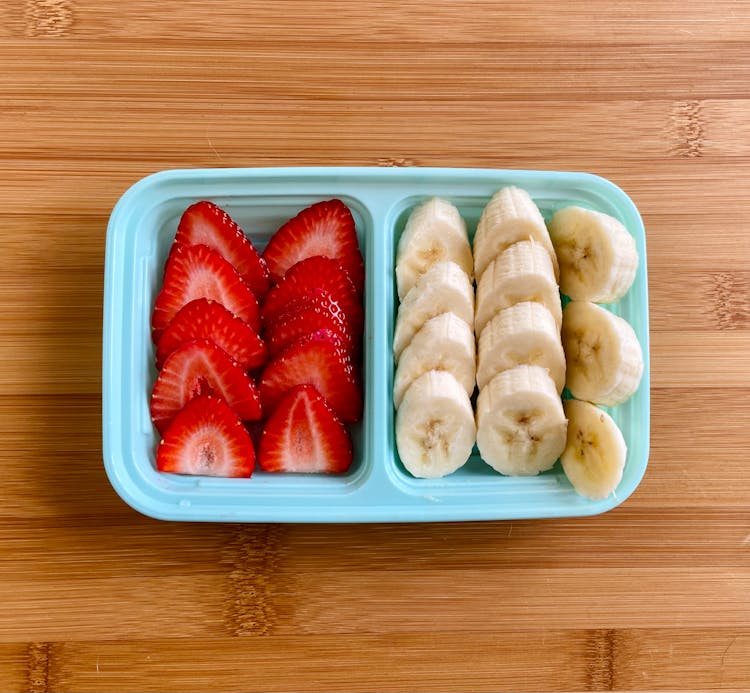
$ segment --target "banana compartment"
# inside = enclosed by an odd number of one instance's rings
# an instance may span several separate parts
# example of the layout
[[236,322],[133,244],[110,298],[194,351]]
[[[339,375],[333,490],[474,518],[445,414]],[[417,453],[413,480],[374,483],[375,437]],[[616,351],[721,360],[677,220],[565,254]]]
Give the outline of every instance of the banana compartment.
[[[584,515],[604,512],[625,499],[637,486],[647,465],[649,431],[648,312],[645,241],[641,220],[633,203],[617,186],[597,176],[575,173],[454,169],[290,168],[165,171],[143,179],[126,192],[113,210],[107,233],[103,350],[103,440],[105,469],[115,490],[135,509],[160,519],[194,521],[363,522],[503,519]],[[623,432],[629,450],[626,469],[615,500],[589,501],[576,495],[559,466],[537,477],[513,478],[497,474],[479,459],[476,448],[466,466],[442,479],[415,479],[404,469],[396,450],[392,393],[394,378],[392,344],[398,299],[395,274],[395,249],[411,210],[426,199],[439,195],[457,206],[472,238],[480,215],[491,194],[506,184],[526,188],[547,219],[560,207],[576,203],[620,218],[634,234],[641,261],[633,288],[621,302],[608,308],[627,319],[635,330],[644,353],[645,367],[640,389],[626,404],[609,411]],[[148,415],[148,394],[156,376],[149,333],[149,315],[178,218],[188,203],[207,198],[226,208],[260,249],[279,225],[309,203],[340,197],[352,209],[366,266],[363,378],[365,404],[363,421],[352,429],[355,454],[351,471],[341,476],[266,474],[257,470],[250,479],[193,478],[159,474],[154,467],[155,434]]]

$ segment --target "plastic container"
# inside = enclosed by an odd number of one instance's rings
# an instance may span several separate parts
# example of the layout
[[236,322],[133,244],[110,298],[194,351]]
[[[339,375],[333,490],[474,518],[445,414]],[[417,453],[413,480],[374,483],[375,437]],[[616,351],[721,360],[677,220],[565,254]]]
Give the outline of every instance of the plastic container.
[[[145,178],[131,187],[116,204],[107,229],[103,345],[103,440],[105,468],[114,488],[127,503],[146,515],[168,520],[252,522],[345,522],[470,520],[562,517],[598,514],[617,506],[635,490],[645,471],[648,459],[650,390],[646,248],[643,225],[636,207],[622,190],[603,178],[585,173],[421,168],[279,168],[163,171]],[[528,479],[498,475],[475,455],[461,470],[440,480],[414,479],[400,464],[394,442],[394,413],[391,396],[394,370],[391,345],[397,302],[394,273],[395,248],[410,210],[429,196],[439,195],[457,204],[472,235],[483,207],[495,191],[509,183],[527,189],[546,218],[563,206],[575,203],[618,217],[635,237],[641,262],[633,287],[621,301],[607,308],[631,322],[643,348],[645,367],[640,390],[625,404],[609,410],[628,442],[628,456],[623,478],[615,494],[600,502],[577,496],[557,463],[551,471]],[[181,213],[191,202],[208,198],[227,210],[260,249],[283,222],[311,203],[338,196],[352,208],[366,265],[364,357],[364,421],[354,428],[355,460],[349,473],[343,476],[267,474],[257,470],[250,479],[203,478],[163,474],[155,470],[155,449],[158,438],[149,418],[149,396],[156,374],[149,326],[151,310],[162,280],[163,267]]]

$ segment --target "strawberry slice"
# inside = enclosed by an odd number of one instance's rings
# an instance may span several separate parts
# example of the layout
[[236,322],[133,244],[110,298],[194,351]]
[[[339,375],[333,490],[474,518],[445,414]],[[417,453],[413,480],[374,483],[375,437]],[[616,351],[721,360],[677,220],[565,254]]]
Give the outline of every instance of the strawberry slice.
[[347,317],[352,335],[357,339],[362,333],[364,319],[362,306],[357,296],[352,283],[348,276],[337,261],[321,256],[315,256],[300,261],[288,270],[283,279],[269,291],[261,307],[261,318],[266,327],[288,310],[292,301],[302,299],[317,290],[325,290],[337,302]]
[[158,431],[163,433],[177,413],[194,397],[205,394],[213,394],[225,400],[241,420],[252,420],[260,418],[261,410],[258,389],[247,373],[221,348],[206,340],[197,340],[183,344],[167,358],[155,382],[150,403],[152,420]]
[[353,365],[335,334],[329,330],[320,330],[295,342],[271,360],[264,370],[260,382],[260,393],[264,411],[272,412],[286,393],[296,385],[305,384],[313,385],[326,400],[342,421],[349,423],[361,420],[363,405],[362,396]]
[[260,328],[259,307],[256,297],[234,267],[216,251],[204,245],[185,246],[177,243],[173,249],[166,266],[163,286],[156,300],[152,317],[152,339],[157,344],[164,330],[180,309],[191,301],[201,297],[216,300],[247,323],[257,332]]
[[343,473],[349,469],[353,458],[351,438],[346,427],[338,418],[321,394],[311,385],[299,385],[286,392],[264,427],[258,449],[258,463],[263,470],[270,472],[324,473]]
[[364,264],[355,229],[355,223],[349,208],[338,198],[314,204],[301,212],[282,226],[270,240],[263,254],[268,266],[273,282],[279,282],[288,270],[298,262],[312,256],[321,255],[338,260],[351,279],[358,294],[362,294],[364,283]]
[[157,345],[156,366],[160,369],[167,357],[180,346],[186,342],[201,339],[211,341],[224,350],[245,370],[251,370],[264,364],[268,356],[268,348],[252,327],[226,309],[222,304],[210,299],[201,298],[190,302],[181,308],[164,331]]
[[269,288],[269,273],[267,265],[252,243],[229,214],[210,201],[200,201],[188,207],[181,217],[174,242],[184,245],[205,245],[217,251],[229,262],[233,265],[260,301]]
[[299,339],[321,329],[327,329],[336,334],[346,351],[354,357],[358,356],[361,346],[359,339],[354,339],[347,318],[338,301],[327,290],[315,289],[302,297],[289,302],[279,317],[265,326],[265,335],[269,352],[273,356],[279,353]]
[[225,477],[250,477],[254,468],[255,452],[250,437],[239,418],[223,400],[209,395],[202,395],[193,399],[177,414],[157,447],[156,466],[159,471],[180,474]]

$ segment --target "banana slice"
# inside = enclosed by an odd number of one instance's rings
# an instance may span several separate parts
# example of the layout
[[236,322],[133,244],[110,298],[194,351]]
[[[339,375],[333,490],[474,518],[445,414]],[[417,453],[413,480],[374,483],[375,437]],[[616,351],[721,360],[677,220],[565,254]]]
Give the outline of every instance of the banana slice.
[[635,241],[621,222],[609,215],[575,206],[570,206],[556,212],[550,220],[549,231],[561,267],[560,284],[562,292],[574,300],[591,301],[597,303],[612,303],[624,296],[632,285],[638,266],[638,256]]
[[395,326],[393,344],[394,357],[397,363],[401,354],[416,333],[428,319],[445,312],[451,312],[468,324],[472,324],[474,316],[474,293],[468,275],[453,261],[443,261],[434,264],[419,279],[415,285],[409,292],[399,306]]
[[437,478],[453,472],[462,466],[469,459],[476,437],[475,422],[469,398],[463,387],[453,375],[445,371],[431,370],[418,377],[407,390],[396,414],[395,427],[398,452],[403,464],[413,476],[421,478]]
[[423,203],[410,214],[398,244],[396,256],[396,277],[399,300],[402,300],[419,279],[434,263],[445,260],[453,261],[465,271],[471,280],[473,276],[473,259],[465,223],[456,207],[446,200],[435,197]]
[[484,328],[479,339],[478,351],[477,384],[481,390],[496,374],[522,364],[541,366],[547,370],[554,381],[557,392],[561,393],[565,383],[566,370],[565,357],[561,342],[560,332],[551,313],[543,304],[534,302],[522,302],[500,311]]
[[549,254],[556,281],[558,276],[557,258],[541,213],[527,192],[517,187],[505,187],[497,192],[486,205],[479,220],[473,243],[474,261],[474,272],[478,282],[485,271],[496,257],[508,247],[520,241],[532,239],[538,242]]
[[521,365],[496,375],[485,388],[480,390],[477,401],[477,443],[482,459],[497,471],[507,475],[522,476],[531,476],[551,468],[565,448],[567,425],[560,397],[553,381],[546,370],[538,366]]
[[593,500],[605,499],[615,490],[622,477],[627,455],[627,448],[623,435],[615,422],[608,414],[591,403],[575,400],[567,400],[564,404],[564,410],[568,420],[567,443],[561,457],[561,461],[564,472],[578,494]]
[[473,332],[467,323],[452,313],[443,313],[426,321],[401,354],[395,374],[393,392],[394,406],[398,408],[407,389],[413,381],[424,373],[431,370],[445,370],[455,376],[469,397],[473,394],[476,370],[476,350]]
[[562,341],[567,363],[566,385],[575,398],[608,406],[612,406],[623,403],[633,395],[639,386],[644,366],[641,347],[633,329],[626,320],[593,303],[581,301],[571,301],[563,310]]
[[516,243],[503,251],[497,259],[489,265],[479,281],[476,294],[475,332],[479,337],[486,324],[501,310],[517,303],[527,301],[536,301],[544,304],[552,314],[556,324],[560,326],[562,313],[559,291],[549,256],[543,246],[533,240]]

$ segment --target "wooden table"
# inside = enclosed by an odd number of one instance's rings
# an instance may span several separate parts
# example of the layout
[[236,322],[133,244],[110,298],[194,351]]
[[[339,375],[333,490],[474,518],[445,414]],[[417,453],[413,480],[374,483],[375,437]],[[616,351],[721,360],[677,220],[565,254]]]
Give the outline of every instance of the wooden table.
[[[624,2],[336,2],[5,0],[0,11],[0,457],[0,691],[556,690],[748,689],[750,677],[750,245],[747,228],[750,167],[750,4],[726,0],[692,3],[659,0]],[[624,505],[600,517],[557,521],[351,526],[169,524],[142,517],[117,498],[103,473],[100,422],[102,289],[105,229],[110,209],[129,184],[160,168],[298,165],[299,164],[529,168],[592,171],[617,181],[640,206],[647,230],[651,310],[653,420],[649,469],[639,489]]]

